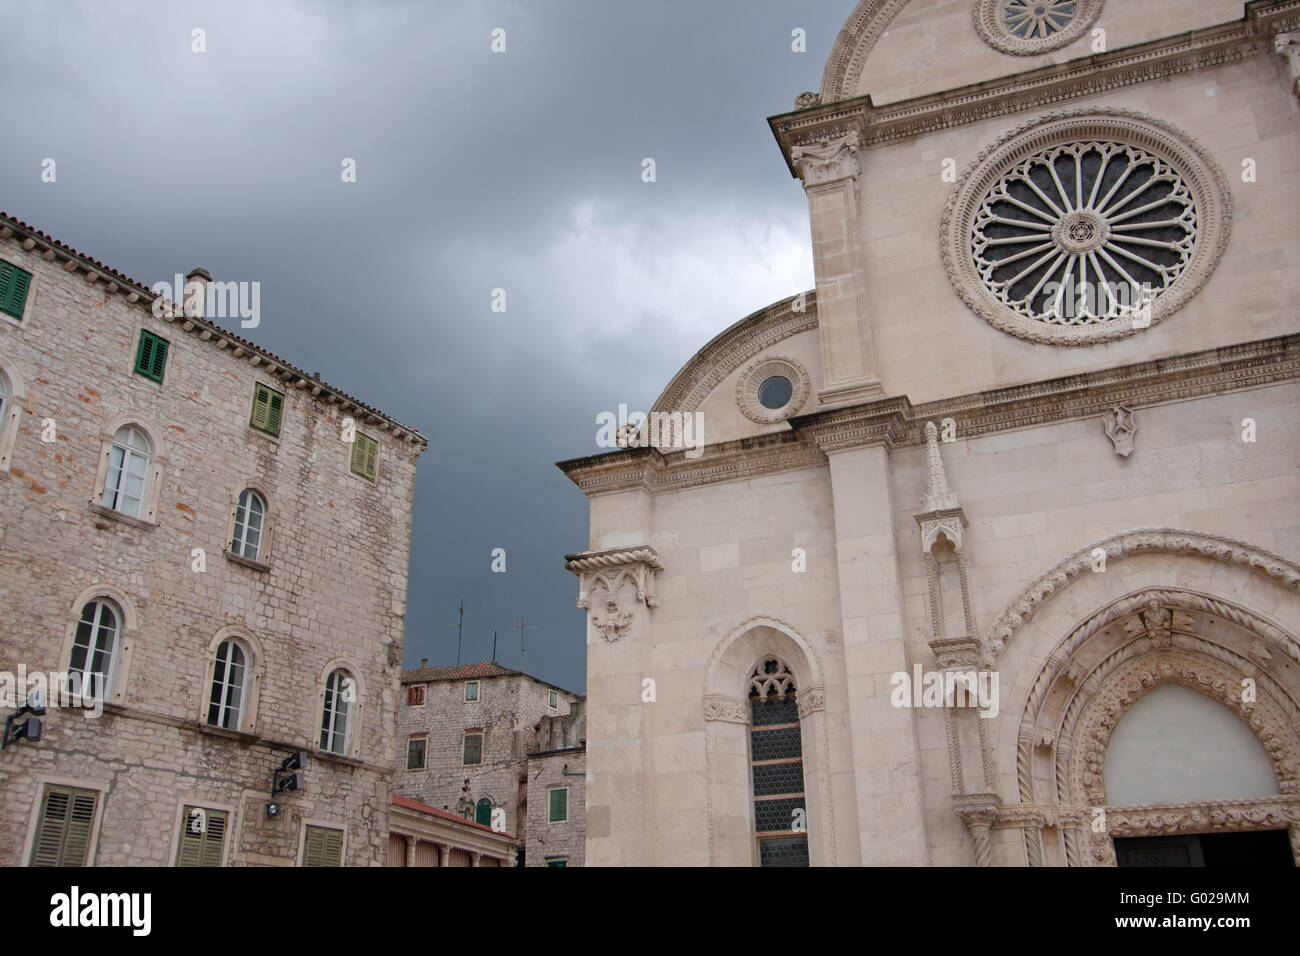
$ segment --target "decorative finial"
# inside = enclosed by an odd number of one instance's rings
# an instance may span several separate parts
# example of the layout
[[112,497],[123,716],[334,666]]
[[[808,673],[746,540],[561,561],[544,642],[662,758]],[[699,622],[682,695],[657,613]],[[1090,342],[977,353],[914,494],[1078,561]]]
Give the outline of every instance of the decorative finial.
[[926,512],[958,508],[957,497],[949,488],[938,442],[938,430],[933,421],[926,423],[924,431],[926,437],[928,453],[928,469],[926,489],[921,499],[921,508]]

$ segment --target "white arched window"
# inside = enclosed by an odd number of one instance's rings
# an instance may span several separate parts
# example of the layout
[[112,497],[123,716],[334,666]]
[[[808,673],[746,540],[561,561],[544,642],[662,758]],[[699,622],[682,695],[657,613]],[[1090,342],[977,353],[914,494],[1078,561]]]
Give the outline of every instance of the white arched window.
[[108,471],[102,501],[104,506],[133,518],[141,518],[142,504],[145,497],[146,483],[152,451],[151,443],[142,430],[130,425],[125,425],[117,430],[111,447]]
[[3,428],[5,417],[10,399],[11,389],[7,376],[0,369],[0,428]]
[[230,637],[220,643],[216,653],[207,719],[209,725],[239,731],[246,709],[247,685],[250,668],[250,655],[240,643]]
[[107,599],[97,598],[87,603],[84,607],[75,632],[68,669],[68,690],[92,697],[108,697],[119,650],[122,630],[122,614],[115,604]]
[[231,552],[237,556],[255,561],[259,560],[263,547],[263,541],[266,506],[262,497],[251,489],[244,489],[239,497],[236,509],[233,535],[231,545]]
[[346,754],[350,735],[352,718],[356,699],[356,682],[346,670],[337,669],[330,674],[326,681],[319,748],[333,753]]

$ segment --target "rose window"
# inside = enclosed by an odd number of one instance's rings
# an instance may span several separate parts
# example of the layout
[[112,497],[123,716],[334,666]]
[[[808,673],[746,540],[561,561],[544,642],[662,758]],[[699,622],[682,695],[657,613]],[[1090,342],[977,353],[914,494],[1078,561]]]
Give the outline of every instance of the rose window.
[[[1000,177],[983,198],[972,221],[970,240],[975,269],[985,286],[1001,303],[1031,320],[1054,325],[1094,325],[1147,312],[1156,297],[1177,280],[1192,259],[1197,237],[1197,211],[1190,188],[1178,170],[1162,159],[1135,146],[1109,142],[1090,142],[1056,146],[1033,154]],[[1043,2],[1026,4],[1030,12],[1067,5]]]
[[1077,14],[1078,0],[1007,0],[1001,10],[1003,25],[1009,35],[1025,40],[1046,39],[1065,29]]

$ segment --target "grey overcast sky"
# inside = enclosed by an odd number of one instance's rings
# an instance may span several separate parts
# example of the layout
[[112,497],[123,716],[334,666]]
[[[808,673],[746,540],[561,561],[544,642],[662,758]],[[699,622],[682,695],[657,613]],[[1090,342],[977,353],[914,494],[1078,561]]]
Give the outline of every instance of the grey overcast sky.
[[[765,117],[789,110],[799,92],[818,89],[825,60],[854,0],[529,0],[525,2],[87,2],[9,2],[0,42],[0,208],[147,285],[202,265],[217,279],[261,282],[261,325],[241,334],[422,431],[430,443],[418,466],[405,640],[405,665],[456,663],[456,605],[466,602],[463,662],[490,659],[494,629],[501,663],[519,666],[519,616],[540,627],[528,632],[528,671],[568,688],[585,689],[584,614],[576,609],[577,579],[563,569],[563,555],[587,547],[587,501],[553,462],[596,452],[596,415],[624,404],[646,411],[675,372],[711,337],[751,311],[813,285],[806,201],[766,126]],[[356,159],[357,182],[341,182],[343,158]],[[491,572],[492,549],[506,549],[506,573]],[[657,182],[641,181],[644,157],[656,160]],[[41,182],[42,160],[56,160],[56,182]],[[506,52],[490,51],[493,29],[505,30]],[[495,288],[506,290],[506,312],[490,310]],[[806,53],[791,50],[795,28],[806,30]],[[192,51],[194,29],[205,30],[206,53]]]

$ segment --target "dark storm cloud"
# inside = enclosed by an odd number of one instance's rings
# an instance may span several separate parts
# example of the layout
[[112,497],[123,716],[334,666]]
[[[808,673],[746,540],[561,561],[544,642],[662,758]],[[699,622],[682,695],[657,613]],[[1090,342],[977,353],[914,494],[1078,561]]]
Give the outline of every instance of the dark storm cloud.
[[[260,281],[262,324],[243,334],[421,430],[431,441],[418,469],[405,661],[455,662],[456,604],[467,603],[464,660],[485,659],[497,628],[500,661],[517,666],[519,616],[541,626],[528,634],[530,671],[575,690],[585,686],[583,617],[561,555],[586,547],[586,500],[552,465],[555,460],[597,451],[595,415],[620,403],[646,409],[680,366],[713,335],[752,310],[812,284],[805,203],[763,121],[818,85],[825,58],[853,2],[803,3],[787,0],[717,2],[223,3],[32,3],[10,11],[22,24],[0,36],[4,142],[0,152],[0,207],[148,285],[201,264],[217,278]],[[491,550],[506,548],[508,573],[490,573]],[[790,33],[805,28],[809,53],[792,53]],[[490,32],[505,28],[507,53],[490,52]],[[340,182],[343,158],[356,159],[357,183]],[[642,158],[656,159],[657,183],[641,182]],[[57,161],[57,182],[39,181],[44,157]],[[506,290],[506,313],[489,309],[495,288]],[[205,30],[206,53],[191,52],[193,29]]]

